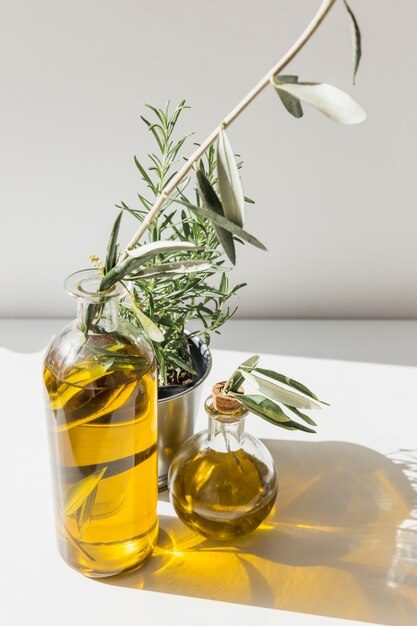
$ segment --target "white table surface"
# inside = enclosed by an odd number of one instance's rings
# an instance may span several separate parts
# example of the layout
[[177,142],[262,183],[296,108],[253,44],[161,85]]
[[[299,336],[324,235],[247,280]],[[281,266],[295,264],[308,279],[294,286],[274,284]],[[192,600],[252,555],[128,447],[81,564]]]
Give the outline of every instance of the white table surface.
[[[304,381],[332,406],[318,413],[318,435],[282,431],[253,416],[248,419],[248,430],[266,440],[276,461],[281,485],[275,509],[259,531],[230,545],[206,541],[178,522],[164,493],[160,499],[161,537],[154,556],[136,573],[104,583],[87,579],[65,565],[58,555],[55,546],[41,379],[42,352],[49,336],[62,325],[62,320],[0,320],[0,365],[0,413],[2,424],[0,441],[1,511],[0,624],[11,626],[38,625],[47,626],[105,626],[139,624],[209,625],[226,623],[303,625],[352,624],[352,620],[367,623],[401,626],[417,624],[417,418],[414,398],[417,387],[417,322],[229,322],[221,340],[214,340],[213,369],[203,393],[252,352],[263,352],[262,363]],[[205,427],[205,415],[199,411],[197,430]]]

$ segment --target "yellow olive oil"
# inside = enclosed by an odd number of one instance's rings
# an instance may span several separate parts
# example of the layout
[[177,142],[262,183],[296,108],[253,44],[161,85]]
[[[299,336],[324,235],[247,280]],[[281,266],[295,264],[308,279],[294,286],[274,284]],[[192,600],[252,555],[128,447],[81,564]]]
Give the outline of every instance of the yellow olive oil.
[[[173,469],[175,477],[171,482],[170,491],[171,500],[180,519],[189,526],[206,537],[217,540],[230,540],[251,532],[263,521],[273,507],[277,492],[277,484],[274,480],[272,490],[270,482],[266,483],[264,478],[271,472],[264,463],[241,448],[227,453],[217,451],[209,447],[204,447],[184,462],[184,457]],[[197,448],[196,442],[192,447]]]
[[65,561],[88,576],[99,577],[121,574],[138,568],[151,552],[156,542],[158,531],[158,522],[156,514],[157,490],[156,372],[154,364],[139,356],[129,354],[115,341],[109,345],[108,334],[105,339],[99,340],[97,352],[88,345],[84,351],[87,357],[74,359],[68,368],[56,367],[57,359],[52,351],[46,359],[44,377],[55,500],[58,546]]

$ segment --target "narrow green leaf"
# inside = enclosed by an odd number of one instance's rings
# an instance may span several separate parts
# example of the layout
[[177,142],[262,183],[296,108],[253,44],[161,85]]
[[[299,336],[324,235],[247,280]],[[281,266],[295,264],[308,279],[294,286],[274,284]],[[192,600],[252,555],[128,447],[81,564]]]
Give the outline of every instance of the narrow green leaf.
[[174,241],[157,241],[152,243],[143,245],[129,252],[129,257],[122,261],[106,274],[101,281],[99,290],[103,291],[108,289],[117,282],[125,277],[156,256],[163,253],[170,253],[199,249],[195,244],[188,242],[181,243]]
[[[299,98],[293,96],[279,89],[275,85],[275,89],[282,103],[289,113],[295,117],[295,118],[299,118],[303,117],[303,111],[301,103]],[[283,75],[281,76],[277,76],[275,80],[280,83],[298,83],[298,76],[288,75]]]
[[315,433],[315,431],[295,421],[291,420],[277,404],[271,400],[260,395],[241,394],[233,392],[229,392],[229,394],[236,398],[247,410],[262,418],[272,424],[289,430],[299,430],[311,433]]
[[229,378],[226,383],[225,388],[226,390],[230,390],[236,392],[242,384],[244,380],[244,378],[240,371],[241,367],[250,372],[258,364],[260,357],[259,355],[253,355],[243,362],[238,367]]
[[254,246],[263,250],[267,249],[261,242],[228,219],[220,215],[209,209],[203,207],[199,207],[183,199],[177,199],[174,201],[186,206],[198,214],[200,214],[210,220],[212,223],[220,226]]
[[122,209],[130,214],[136,219],[141,222],[143,222],[143,216],[144,212],[143,211],[130,209],[129,207],[125,206],[123,206]]
[[224,216],[235,224],[242,227],[245,220],[244,196],[240,179],[238,168],[232,147],[225,132],[222,128],[219,133],[217,147],[217,170],[220,195],[224,212]]
[[[199,188],[203,201],[206,207],[219,215],[224,216],[224,210],[220,201],[214,189],[203,172],[199,169],[197,172],[197,176]],[[214,223],[214,228],[220,242],[227,256],[234,266],[236,262],[236,255],[233,235],[228,231]]]
[[[89,411],[81,410],[81,416],[71,421],[62,421],[56,425],[56,430],[58,433],[65,432],[82,425],[90,423],[107,414],[120,408],[130,397],[134,391],[135,385],[135,381],[126,385],[121,385],[111,394],[107,394],[107,398],[105,402],[100,403],[95,399],[98,406],[97,410],[93,411]],[[131,355],[119,355],[113,354],[110,358],[115,364],[118,363],[118,368],[127,369],[136,369],[136,365],[132,366]],[[106,369],[106,362],[102,364]],[[140,375],[145,372],[139,372]],[[102,389],[99,393],[103,393]]]
[[267,417],[275,423],[278,422],[282,423],[292,421],[277,404],[261,395],[242,394],[234,391],[229,391],[228,394],[234,397],[250,411],[262,417]]
[[166,124],[165,123],[165,118],[163,113],[162,110],[158,109],[152,105],[148,104],[149,103],[144,103],[144,106],[151,110],[158,118],[162,125]]
[[157,325],[137,306],[133,299],[131,299],[131,305],[134,312],[146,336],[153,341],[160,343],[160,342],[164,341],[164,335]]
[[96,485],[92,492],[89,495],[76,512],[76,519],[77,525],[79,532],[80,537],[82,537],[89,527],[91,522],[91,515],[95,500],[98,489],[98,485]]
[[122,210],[118,215],[113,225],[108,244],[106,257],[105,268],[105,274],[113,268],[117,261],[117,242],[120,226],[121,219],[123,214]]
[[245,196],[244,199],[246,203],[251,204],[255,204],[255,201],[247,196]]
[[313,426],[317,426],[316,422],[309,416],[304,413],[303,413],[294,407],[285,404],[286,408],[287,408],[300,418],[302,419],[307,423]]
[[151,208],[152,207],[152,203],[145,198],[144,196],[139,193],[137,193],[138,198],[143,206],[149,211]]
[[307,387],[298,381],[297,381],[279,373],[271,370],[261,368],[257,368],[253,371],[267,377],[290,386],[313,399],[316,400],[322,404],[329,404],[322,401]]
[[108,356],[109,354],[118,353],[124,348],[125,344],[118,342],[120,343],[110,344],[104,347],[98,348],[93,348],[95,347],[90,348],[92,352],[92,354],[97,355],[103,355],[103,354]]
[[127,274],[131,272],[142,264],[142,260],[138,260],[128,257],[122,261],[109,271],[105,274],[100,283],[100,291],[105,291],[110,289],[115,283],[124,278]]
[[351,20],[352,29],[353,51],[353,77],[352,81],[354,85],[356,82],[356,77],[359,66],[362,53],[361,33],[359,27],[357,20],[353,12],[348,4],[346,0],[343,0],[345,6],[349,16]]
[[225,272],[223,272],[221,278],[220,284],[219,287],[219,291],[224,294],[226,294],[228,290],[228,278]]
[[154,184],[145,170],[135,155],[134,159],[136,166],[140,172],[144,181],[145,181],[150,188],[154,191],[156,191],[155,185]]
[[308,397],[303,396],[293,391],[286,389],[267,379],[262,378],[256,374],[250,373],[242,369],[240,371],[246,381],[252,385],[262,394],[277,402],[290,405],[298,409],[321,409],[320,403]]
[[145,117],[141,115],[140,117],[145,124],[147,125],[149,130],[153,135],[162,153],[163,149],[163,145],[158,133],[156,126],[160,129],[159,125],[154,125],[149,122]]
[[198,374],[197,373],[193,367],[178,357],[178,355],[169,354],[169,359],[177,365],[177,366],[194,375]]
[[247,283],[239,283],[233,287],[229,293],[229,297],[233,295],[242,288],[247,286]]
[[166,240],[168,241],[157,241],[142,245],[132,250],[128,251],[129,257],[137,259],[142,259],[143,263],[148,261],[158,255],[165,253],[171,253],[198,249],[198,246],[190,242],[181,242]]
[[104,467],[103,469],[97,470],[93,473],[77,482],[71,487],[65,496],[64,500],[63,511],[63,515],[71,515],[77,511],[77,510],[88,497],[98,484],[108,467]]
[[174,211],[166,215],[160,227],[160,231],[161,231],[165,230],[167,226],[171,224],[172,220],[176,213],[176,210],[174,210]]
[[[184,235],[187,239],[190,237],[190,228],[187,220],[187,216],[184,209],[181,212],[181,219]],[[174,211],[173,216],[175,213]]]
[[161,264],[135,272],[127,276],[128,280],[148,279],[162,276],[166,276],[186,274],[197,272],[204,272],[212,269],[212,265],[208,262],[204,260],[199,260],[195,260],[174,262],[172,263]]
[[120,256],[120,244],[117,243],[115,247],[114,258],[114,265],[116,264]]
[[119,353],[114,351],[110,349],[104,348],[95,347],[91,348],[92,354],[97,357],[99,357],[100,361],[107,360],[111,360],[118,363],[122,364],[127,364],[131,365],[133,369],[140,369],[149,365],[146,358],[140,355],[133,354]]
[[342,124],[356,124],[366,120],[366,112],[350,95],[331,85],[320,83],[288,83],[284,84],[274,81],[274,85],[276,89],[289,94],[313,106],[321,112],[335,121]]

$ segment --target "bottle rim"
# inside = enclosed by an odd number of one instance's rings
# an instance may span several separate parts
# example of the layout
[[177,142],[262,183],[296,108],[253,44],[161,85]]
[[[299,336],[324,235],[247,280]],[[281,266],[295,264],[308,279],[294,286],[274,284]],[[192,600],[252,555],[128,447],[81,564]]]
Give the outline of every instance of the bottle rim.
[[249,412],[243,405],[240,405],[241,408],[233,412],[222,412],[217,410],[213,405],[213,397],[211,393],[205,400],[204,405],[207,415],[212,419],[220,422],[227,423],[233,423],[238,422],[248,416]]
[[102,277],[96,269],[84,269],[73,273],[67,277],[64,283],[64,288],[67,294],[72,298],[78,301],[84,301],[94,303],[101,303],[116,299],[120,299],[125,295],[125,291],[123,285],[117,283],[105,291],[99,291],[100,282]]

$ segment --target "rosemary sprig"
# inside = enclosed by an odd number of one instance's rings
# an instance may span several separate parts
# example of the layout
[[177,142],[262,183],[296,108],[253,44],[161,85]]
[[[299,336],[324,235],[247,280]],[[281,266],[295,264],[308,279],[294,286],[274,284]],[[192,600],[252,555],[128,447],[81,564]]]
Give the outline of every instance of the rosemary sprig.
[[[124,201],[117,204],[120,210],[113,227],[109,241],[102,288],[107,289],[118,280],[123,280],[128,297],[120,306],[121,314],[147,334],[155,352],[158,363],[160,384],[177,383],[185,371],[191,376],[196,374],[192,364],[185,329],[191,320],[198,320],[199,326],[191,336],[201,335],[208,344],[211,332],[216,332],[237,310],[229,304],[244,283],[230,287],[223,252],[225,240],[234,249],[234,224],[225,224],[229,231],[219,227],[208,218],[199,185],[189,191],[189,180],[184,181],[165,202],[157,216],[150,225],[143,240],[124,259],[120,255],[117,239],[122,213],[142,221],[150,211],[154,200],[175,175],[184,155],[190,133],[176,137],[181,115],[189,107],[182,101],[173,109],[169,103],[162,109],[147,104],[149,115],[140,117],[155,141],[155,150],[144,160],[135,156],[135,163],[145,190],[137,195],[139,206],[131,207]],[[199,164],[200,179],[215,193],[213,186],[217,186],[216,151],[212,146]]]

